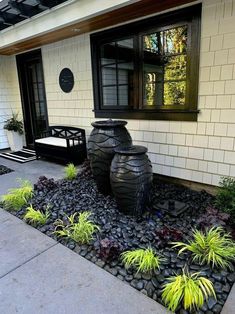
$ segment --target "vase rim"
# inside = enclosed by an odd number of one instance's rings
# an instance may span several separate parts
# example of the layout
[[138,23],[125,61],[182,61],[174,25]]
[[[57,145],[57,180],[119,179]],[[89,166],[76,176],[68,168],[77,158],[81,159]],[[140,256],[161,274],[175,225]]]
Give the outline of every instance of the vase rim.
[[133,145],[133,146],[122,148],[124,147],[115,149],[115,153],[123,155],[139,155],[144,154],[148,151],[147,147],[138,145]]
[[127,123],[127,121],[123,120],[114,120],[111,119],[107,120],[102,120],[93,122],[90,124],[94,127],[102,128],[103,127],[111,128],[112,126],[112,128],[116,127],[125,126]]

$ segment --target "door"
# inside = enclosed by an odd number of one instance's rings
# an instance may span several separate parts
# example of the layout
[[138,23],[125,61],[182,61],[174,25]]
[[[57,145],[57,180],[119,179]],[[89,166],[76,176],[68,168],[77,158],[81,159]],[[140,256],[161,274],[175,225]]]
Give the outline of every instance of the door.
[[34,142],[35,138],[40,137],[42,133],[48,129],[48,120],[45,87],[43,73],[42,59],[41,54],[41,50],[37,50],[32,52],[23,54],[16,56],[18,72],[19,79],[21,92],[21,96],[23,107],[23,111],[25,131],[26,141],[27,147],[32,148],[34,147]]

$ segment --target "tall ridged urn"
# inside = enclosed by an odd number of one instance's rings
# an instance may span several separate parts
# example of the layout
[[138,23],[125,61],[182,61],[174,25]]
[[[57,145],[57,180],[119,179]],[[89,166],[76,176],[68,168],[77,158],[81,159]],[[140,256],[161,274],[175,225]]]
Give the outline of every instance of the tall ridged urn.
[[148,148],[136,145],[129,148],[123,149],[116,149],[116,153],[112,161],[111,165],[110,178],[112,190],[117,202],[120,211],[126,214],[137,216],[141,216],[145,210],[147,205],[149,201],[149,197],[152,185],[152,166],[150,161],[146,153]]
[[99,191],[104,194],[108,194],[111,192],[110,179],[110,168],[112,160],[115,154],[115,150],[120,148],[130,147],[132,144],[132,140],[130,135],[125,126],[128,123],[125,121],[117,120],[113,120],[109,120],[99,121],[92,123],[93,129],[88,140],[88,157],[90,161],[91,165],[91,169]]

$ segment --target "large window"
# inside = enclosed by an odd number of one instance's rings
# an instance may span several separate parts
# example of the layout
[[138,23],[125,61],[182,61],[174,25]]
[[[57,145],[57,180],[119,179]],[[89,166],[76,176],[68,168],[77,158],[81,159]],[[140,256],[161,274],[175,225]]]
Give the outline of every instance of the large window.
[[186,9],[158,16],[92,35],[91,36],[93,71],[93,79],[95,103],[95,117],[104,117],[123,118],[184,120],[193,121],[197,120],[198,76],[199,54],[200,22],[201,6],[197,5]]

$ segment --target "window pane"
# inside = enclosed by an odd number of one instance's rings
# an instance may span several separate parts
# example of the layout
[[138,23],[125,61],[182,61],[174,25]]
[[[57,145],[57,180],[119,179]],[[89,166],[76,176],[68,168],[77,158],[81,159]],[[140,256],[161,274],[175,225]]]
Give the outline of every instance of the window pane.
[[160,32],[159,32],[151,34],[147,35],[146,34],[143,38],[143,46],[144,52],[149,52],[157,54],[160,54],[162,50],[161,36]]
[[186,81],[182,81],[180,82],[168,82],[164,84],[164,105],[184,105],[185,103]]
[[102,84],[105,85],[116,85],[116,65],[109,65],[111,66],[106,66],[102,68]]
[[123,62],[132,62],[133,60],[134,51],[133,48],[133,38],[129,38],[124,40],[118,41],[116,42],[117,46],[116,45],[117,53],[117,61],[118,63]]
[[118,84],[133,84],[133,78],[134,68],[133,63],[120,63],[122,64],[118,64]]
[[101,46],[101,63],[102,65],[105,64],[115,63],[116,61],[116,53],[115,42],[110,42],[112,43],[108,43]]
[[117,106],[117,88],[115,84],[114,86],[104,87],[103,88],[103,106]]
[[161,40],[163,48],[164,54],[171,54],[182,53],[186,52],[187,44],[187,26],[182,26],[180,27],[174,28],[161,32]]
[[120,106],[128,106],[129,102],[129,86],[127,85],[123,85],[125,86],[119,86],[118,89],[119,105]]
[[186,77],[186,56],[184,55],[177,55],[179,56],[175,56],[166,58],[164,80],[174,80],[185,79]]

